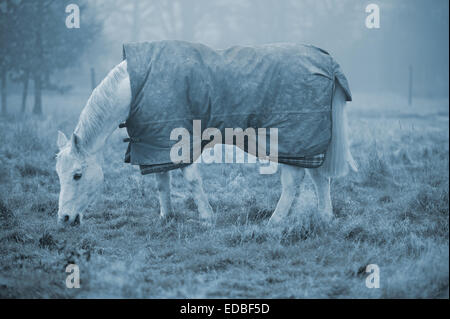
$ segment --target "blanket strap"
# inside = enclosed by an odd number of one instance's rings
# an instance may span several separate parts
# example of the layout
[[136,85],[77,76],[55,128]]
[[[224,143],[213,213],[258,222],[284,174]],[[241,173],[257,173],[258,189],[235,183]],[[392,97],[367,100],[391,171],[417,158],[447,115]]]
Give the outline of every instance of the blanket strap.
[[137,138],[125,138],[124,137],[123,142],[127,143],[131,142],[135,142],[136,143],[141,141],[141,139]]

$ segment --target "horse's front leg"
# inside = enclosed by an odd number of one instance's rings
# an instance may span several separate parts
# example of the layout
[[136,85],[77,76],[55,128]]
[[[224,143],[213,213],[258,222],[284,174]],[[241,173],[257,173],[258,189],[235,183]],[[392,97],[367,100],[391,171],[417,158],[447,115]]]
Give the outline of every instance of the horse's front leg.
[[197,164],[192,164],[181,169],[188,186],[189,190],[193,196],[198,209],[200,218],[206,220],[210,220],[213,216],[213,212],[203,188],[202,178],[198,170]]
[[288,215],[289,211],[294,200],[298,192],[300,184],[304,177],[305,173],[303,168],[296,167],[288,165],[281,165],[281,179],[282,193],[275,210],[270,219],[268,224],[272,224],[280,222],[284,217]]
[[168,217],[173,215],[173,213],[170,196],[170,172],[165,172],[163,173],[157,173],[155,174],[160,205],[160,217],[163,218]]

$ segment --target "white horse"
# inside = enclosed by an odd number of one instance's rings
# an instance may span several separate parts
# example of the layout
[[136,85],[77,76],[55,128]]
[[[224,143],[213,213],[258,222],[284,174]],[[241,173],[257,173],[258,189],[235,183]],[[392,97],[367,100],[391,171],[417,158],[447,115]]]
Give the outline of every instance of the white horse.
[[[81,114],[75,130],[69,140],[62,132],[58,132],[57,144],[59,148],[56,165],[61,187],[59,198],[58,223],[65,225],[73,225],[80,224],[85,210],[95,197],[103,181],[103,173],[101,164],[103,160],[101,151],[107,139],[120,124],[126,120],[129,114],[132,96],[126,59],[114,68],[93,92]],[[337,84],[332,103],[332,137],[324,164],[318,169],[306,169],[313,181],[318,199],[318,210],[322,217],[328,219],[332,218],[333,212],[330,194],[330,178],[347,175],[349,168],[357,170],[349,149],[346,130],[347,126],[345,108],[346,103],[345,92]],[[288,213],[293,202],[296,197],[305,174],[305,168],[280,164],[282,193],[275,210],[268,223],[276,223],[282,220]],[[184,177],[197,205],[200,219],[210,220],[214,213],[203,189],[201,176],[196,163],[181,169]],[[172,208],[170,196],[170,176],[169,172],[155,174],[160,205],[160,217],[172,216]]]

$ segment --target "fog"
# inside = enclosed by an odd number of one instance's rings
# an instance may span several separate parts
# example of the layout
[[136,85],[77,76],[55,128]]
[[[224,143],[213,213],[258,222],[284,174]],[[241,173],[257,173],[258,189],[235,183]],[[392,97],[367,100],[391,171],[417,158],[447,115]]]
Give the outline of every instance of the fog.
[[[180,306],[169,307],[157,300],[169,318],[180,317],[180,307],[189,298],[263,298],[269,305],[270,299],[325,298],[449,298],[449,0],[0,0],[0,298],[176,298]],[[170,67],[175,55],[159,55],[153,66],[170,65],[136,81],[149,68],[135,67],[133,101],[129,103],[120,77],[128,74],[117,72],[88,100],[94,88],[123,57],[123,43],[160,40],[175,39],[198,42],[216,48],[283,42],[312,44],[329,52],[342,67],[354,100],[345,106],[338,92],[331,106],[331,91],[323,77],[312,77],[316,89],[293,92],[293,87],[305,87],[303,79],[295,81],[300,64],[279,63],[280,79],[253,61],[245,68],[245,53],[226,70],[226,79],[216,75],[208,93],[203,95],[203,72],[195,72],[186,81]],[[252,150],[257,142],[257,157],[279,154],[280,162],[257,161],[231,145],[219,145],[196,160],[203,163],[178,170],[171,151],[182,145],[199,145],[190,126],[191,119],[207,144],[232,140],[223,131],[234,128],[237,142]],[[330,179],[338,162],[356,164],[357,170]],[[233,70],[252,76],[240,79]],[[271,307],[271,317],[281,307]],[[128,156],[133,165],[122,163]],[[255,144],[251,133],[258,131]],[[259,74],[269,74],[266,82]]]
[[448,0],[427,1],[423,0],[373,1],[380,7],[380,29],[368,29],[364,22],[369,14],[364,11],[369,2],[357,0],[269,0],[167,1],[136,0],[132,1],[105,1],[104,5],[97,4],[97,9],[104,13],[99,15],[104,23],[103,37],[110,52],[97,48],[97,55],[107,56],[110,63],[120,57],[122,43],[129,41],[148,41],[166,39],[177,39],[200,42],[219,49],[235,45],[251,45],[276,42],[296,42],[313,44],[330,52],[342,66],[348,77],[352,89],[356,91],[373,92],[386,91],[407,94],[409,64],[413,69],[414,95],[426,96],[448,95],[449,62],[448,39]]
[[[217,48],[224,48],[235,45],[253,45],[277,42],[291,42],[312,44],[327,50],[341,64],[353,91],[374,94],[392,93],[402,96],[408,96],[410,68],[412,72],[412,94],[417,97],[436,98],[448,97],[449,74],[448,21],[449,4],[447,0],[381,0],[373,1],[379,8],[380,28],[367,28],[366,19],[371,13],[366,13],[366,7],[372,2],[355,0],[125,0],[59,1],[1,0],[1,11],[0,64],[10,78],[9,88],[18,92],[22,90],[20,84],[30,69],[43,74],[48,85],[43,85],[44,93],[58,86],[72,90],[91,90],[91,68],[95,73],[95,83],[99,82],[113,66],[122,60],[122,44],[128,42],[174,39],[198,42]],[[71,2],[80,6],[80,28],[67,29],[65,22],[68,15],[64,9]],[[31,87],[37,81],[30,74]]]

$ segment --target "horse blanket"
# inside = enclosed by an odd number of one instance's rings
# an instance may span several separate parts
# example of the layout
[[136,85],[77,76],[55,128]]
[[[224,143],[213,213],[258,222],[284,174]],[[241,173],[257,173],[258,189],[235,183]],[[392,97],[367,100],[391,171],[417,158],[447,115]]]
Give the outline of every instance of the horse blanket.
[[[325,51],[310,45],[290,44],[275,44],[251,47],[236,46],[225,50],[215,50],[203,45],[179,41],[163,41],[159,42],[124,44],[123,57],[126,61],[131,84],[132,100],[129,116],[122,126],[126,126],[129,137],[125,161],[134,165],[140,165],[142,174],[166,171],[187,165],[181,162],[173,163],[170,157],[170,150],[177,141],[169,139],[173,128],[185,128],[193,135],[193,120],[201,120],[202,131],[207,128],[216,128],[224,135],[225,128],[268,128],[278,128],[278,162],[310,168],[318,167],[323,164],[327,148],[331,140],[331,112],[333,93],[337,82],[344,89],[347,101],[351,101],[351,93],[346,79],[338,63]],[[196,159],[191,157],[190,164]]]

